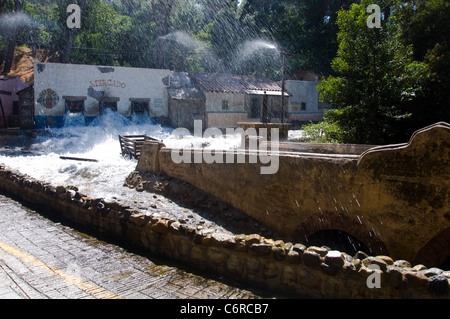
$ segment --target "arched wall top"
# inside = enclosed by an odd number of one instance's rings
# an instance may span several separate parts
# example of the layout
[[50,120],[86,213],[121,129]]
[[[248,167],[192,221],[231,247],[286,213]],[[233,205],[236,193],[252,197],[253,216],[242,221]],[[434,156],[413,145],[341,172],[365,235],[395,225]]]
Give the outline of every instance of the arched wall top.
[[359,158],[357,165],[359,171],[371,171],[373,175],[412,176],[420,176],[429,177],[431,175],[450,178],[450,124],[443,122],[438,122],[415,132],[408,143],[379,146],[370,149],[362,153]]

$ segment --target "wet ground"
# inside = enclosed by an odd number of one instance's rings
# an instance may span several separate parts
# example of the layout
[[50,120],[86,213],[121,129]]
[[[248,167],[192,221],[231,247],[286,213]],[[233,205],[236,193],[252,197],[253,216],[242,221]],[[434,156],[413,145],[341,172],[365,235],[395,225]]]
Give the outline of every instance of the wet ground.
[[170,264],[166,261],[150,256],[145,256],[90,236],[54,221],[48,219],[0,193],[0,299],[172,299],[220,299],[225,298],[246,299],[261,298],[258,294],[242,287],[225,282],[219,278],[196,274]]
[[[45,298],[56,299],[115,298],[190,298],[213,298],[258,298],[262,296],[272,298],[271,292],[252,292],[236,283],[230,284],[223,278],[214,278],[214,274],[195,274],[173,261],[164,261],[140,251],[135,253],[105,241],[100,240],[48,219],[0,193],[0,298]],[[257,233],[270,238],[275,238],[276,234],[244,214],[185,183],[169,178],[150,175],[140,176],[138,181],[128,177],[136,165],[135,161],[125,161],[121,158],[119,168],[109,169],[116,172],[116,185],[106,185],[109,201],[116,201],[123,205],[137,208],[141,211],[176,218],[182,223],[187,223],[205,231],[241,234]],[[27,163],[19,167],[46,165],[50,166],[61,165],[55,174],[77,165],[64,186],[71,185],[77,186],[77,180],[101,189],[103,184],[97,184],[89,179],[102,171],[102,166],[109,163],[72,163],[59,160],[58,154],[48,155],[50,144],[46,144],[45,135],[49,132],[29,132],[17,136],[9,135],[4,139],[0,134],[0,162],[7,160]],[[60,185],[58,176],[47,172],[44,179],[56,186]],[[92,198],[97,194],[84,193]]]
[[[101,158],[99,152],[90,152],[75,156],[90,158],[100,158],[99,162],[95,163],[78,161],[62,160],[59,155],[65,155],[65,148],[69,150],[74,147],[75,142],[85,143],[85,133],[69,132],[62,130],[57,132],[41,131],[28,131],[7,139],[0,138],[0,163],[6,162],[6,166],[19,171],[23,174],[27,174],[39,180],[49,182],[55,186],[74,186],[83,194],[92,198],[104,198],[108,201],[118,202],[122,205],[137,208],[142,212],[151,214],[156,213],[166,217],[174,217],[182,223],[188,223],[212,232],[219,232],[239,234],[248,234],[257,233],[267,238],[282,239],[279,235],[245,214],[184,182],[167,177],[148,174],[140,175],[136,173],[132,175],[138,161],[121,158],[118,138],[114,136],[111,141],[101,142],[107,146],[107,151],[113,153],[112,159]],[[87,148],[82,145],[75,148]]]

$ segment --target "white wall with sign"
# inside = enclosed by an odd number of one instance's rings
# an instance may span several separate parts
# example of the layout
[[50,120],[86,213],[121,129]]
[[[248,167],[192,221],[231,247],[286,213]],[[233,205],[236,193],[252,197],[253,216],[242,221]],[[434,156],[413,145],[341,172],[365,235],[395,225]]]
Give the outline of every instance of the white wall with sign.
[[126,116],[131,116],[132,108],[132,102],[148,103],[150,117],[168,116],[168,111],[166,91],[167,80],[172,71],[161,69],[151,69],[103,66],[51,63],[35,63],[34,67],[35,113],[36,117],[57,117],[64,116],[70,107],[76,102],[80,103],[76,109],[82,104],[84,116],[98,116],[102,111],[102,107],[114,107],[117,111]]

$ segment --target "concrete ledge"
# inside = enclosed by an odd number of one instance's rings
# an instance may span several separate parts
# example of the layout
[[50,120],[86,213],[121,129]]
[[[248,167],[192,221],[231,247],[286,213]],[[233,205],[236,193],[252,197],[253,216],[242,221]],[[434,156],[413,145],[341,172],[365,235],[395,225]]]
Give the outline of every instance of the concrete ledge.
[[[280,151],[293,152],[318,153],[316,154],[339,154],[356,155],[360,155],[364,152],[376,146],[376,145],[350,144],[319,143],[307,143],[285,142],[280,142],[278,147]],[[271,149],[271,142],[261,142],[261,148],[267,149]]]
[[[166,218],[156,214],[145,214],[137,209],[122,206],[116,203],[88,197],[80,193],[73,187],[56,186],[33,179],[0,165],[0,188],[23,202],[37,206],[54,216],[114,237],[152,252],[178,261],[187,263],[200,269],[210,271],[277,291],[296,294],[300,297],[319,298],[450,298],[449,285],[450,273],[434,268],[427,269],[424,265],[412,266],[409,262],[402,260],[395,261],[387,256],[369,256],[362,254],[353,257],[341,252],[333,251],[320,247],[306,247],[302,244],[277,241],[254,234],[247,235],[205,234],[190,225],[181,223],[174,218]],[[379,286],[381,288],[368,288],[368,282]]]
[[249,128],[255,129],[258,136],[261,135],[260,130],[264,129],[266,130],[265,134],[261,134],[265,136],[266,136],[267,140],[271,140],[271,129],[278,129],[279,131],[279,140],[283,140],[287,139],[289,130],[292,126],[292,124],[290,123],[269,123],[249,122],[238,122],[237,125],[238,127],[243,129],[244,130],[251,129]]

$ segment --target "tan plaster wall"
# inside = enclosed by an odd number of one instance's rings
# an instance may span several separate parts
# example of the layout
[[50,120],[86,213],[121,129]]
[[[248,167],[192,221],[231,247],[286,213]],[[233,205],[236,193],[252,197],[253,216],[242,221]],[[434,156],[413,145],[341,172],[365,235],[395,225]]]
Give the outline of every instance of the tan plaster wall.
[[275,175],[262,175],[259,169],[267,164],[245,162],[232,164],[222,163],[174,163],[171,158],[172,150],[163,147],[159,150],[153,146],[145,145],[137,169],[162,173],[185,181],[205,191],[230,204],[277,231],[300,240],[320,230],[336,229],[345,231],[363,242],[376,253],[409,260],[416,258],[420,249],[436,236],[450,227],[449,199],[450,181],[449,151],[450,129],[447,123],[438,124],[416,132],[409,143],[372,148],[360,155],[291,153],[283,152],[279,154],[279,170]]

